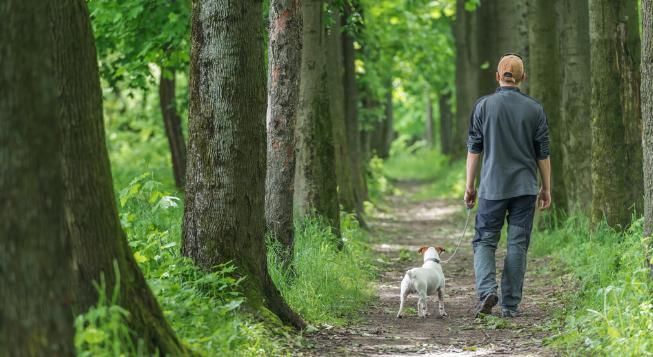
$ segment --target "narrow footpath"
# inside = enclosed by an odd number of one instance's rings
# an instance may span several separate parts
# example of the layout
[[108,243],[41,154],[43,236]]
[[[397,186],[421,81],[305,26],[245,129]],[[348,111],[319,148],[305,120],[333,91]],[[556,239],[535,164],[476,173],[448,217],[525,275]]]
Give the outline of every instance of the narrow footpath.
[[[404,319],[395,319],[399,303],[400,282],[406,270],[421,265],[422,261],[416,250],[423,245],[442,245],[449,251],[441,256],[446,259],[455,247],[464,225],[465,213],[460,200],[436,199],[417,201],[410,198],[420,187],[419,183],[401,182],[397,185],[403,194],[388,198],[387,210],[369,219],[374,245],[382,270],[377,285],[378,297],[363,314],[360,320],[349,326],[322,329],[308,338],[312,346],[308,355],[325,356],[396,356],[401,355],[476,356],[552,356],[556,353],[544,345],[542,340],[554,333],[547,330],[547,323],[558,304],[564,288],[560,276],[551,272],[548,258],[530,258],[524,289],[523,316],[515,319],[503,319],[499,317],[499,308],[495,308],[494,315],[481,320],[473,317],[473,308],[475,300],[474,289],[473,254],[470,242],[473,234],[473,216],[465,239],[453,260],[443,266],[446,279],[445,307],[449,316],[445,319],[437,317],[435,299],[429,298],[429,309],[433,315],[425,319],[418,318],[415,310],[417,299],[413,294],[408,299]],[[500,273],[505,253],[505,235],[498,249],[497,266]]]

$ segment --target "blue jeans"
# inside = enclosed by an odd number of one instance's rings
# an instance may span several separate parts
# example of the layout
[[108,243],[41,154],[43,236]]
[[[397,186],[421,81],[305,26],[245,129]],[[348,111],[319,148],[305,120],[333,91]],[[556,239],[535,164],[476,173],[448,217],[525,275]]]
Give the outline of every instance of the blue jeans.
[[475,226],[476,234],[473,241],[474,255],[474,265],[476,281],[476,290],[479,300],[491,293],[497,294],[495,253],[500,237],[506,214],[508,223],[507,238],[508,245],[501,282],[501,309],[516,310],[522,298],[522,290],[527,261],[527,255],[531,234],[537,196],[529,195],[500,200],[491,200],[479,199]]

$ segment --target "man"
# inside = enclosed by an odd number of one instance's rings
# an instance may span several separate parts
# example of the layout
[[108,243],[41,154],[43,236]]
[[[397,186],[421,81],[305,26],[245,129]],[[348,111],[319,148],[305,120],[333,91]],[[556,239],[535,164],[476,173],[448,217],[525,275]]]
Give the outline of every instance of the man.
[[478,194],[479,204],[476,220],[476,233],[473,241],[477,299],[476,315],[490,314],[498,301],[495,262],[495,253],[506,214],[508,223],[507,236],[508,245],[501,282],[501,308],[503,317],[517,317],[520,313],[518,307],[521,301],[526,262],[538,192],[537,172],[539,167],[542,185],[539,191],[539,209],[548,209],[551,203],[549,140],[547,120],[541,104],[519,91],[519,86],[525,79],[524,66],[520,55],[508,54],[501,58],[497,69],[496,78],[500,86],[495,93],[481,98],[476,102],[471,116],[468,141],[467,173],[465,201],[468,208],[473,208],[476,200],[475,178],[482,153],[483,163]]

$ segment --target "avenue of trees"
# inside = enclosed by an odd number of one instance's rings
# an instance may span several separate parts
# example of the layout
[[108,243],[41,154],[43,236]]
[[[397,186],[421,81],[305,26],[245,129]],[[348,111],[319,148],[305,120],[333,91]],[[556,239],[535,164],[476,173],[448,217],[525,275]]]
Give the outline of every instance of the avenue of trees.
[[[159,105],[170,150],[172,174],[184,200],[180,253],[207,272],[224,263],[233,263],[244,280],[241,286],[250,308],[270,310],[284,323],[301,330],[307,324],[284,300],[267,271],[266,236],[276,240],[284,247],[286,264],[292,269],[293,223],[312,216],[323,220],[340,241],[341,212],[351,213],[365,227],[365,201],[369,200],[367,164],[374,156],[387,158],[398,138],[410,143],[422,140],[454,159],[463,159],[470,111],[477,98],[495,91],[494,71],[501,55],[510,51],[524,55],[528,80],[522,90],[540,100],[547,113],[552,137],[553,195],[559,213],[581,211],[620,230],[644,213],[645,235],[653,235],[653,0],[581,0],[416,0],[270,0],[125,1],[100,4],[83,0],[5,0],[0,7],[0,82],[0,100],[0,355],[74,355],[73,318],[98,302],[97,282],[103,281],[107,296],[118,291],[118,304],[129,312],[128,324],[134,339],[150,352],[173,355],[192,354],[176,336],[138,266],[120,222],[106,143],[103,112],[103,90],[119,96],[125,85],[143,90],[153,79],[158,85]],[[184,104],[188,109],[188,136],[184,137]],[[179,93],[178,77],[188,85]]]

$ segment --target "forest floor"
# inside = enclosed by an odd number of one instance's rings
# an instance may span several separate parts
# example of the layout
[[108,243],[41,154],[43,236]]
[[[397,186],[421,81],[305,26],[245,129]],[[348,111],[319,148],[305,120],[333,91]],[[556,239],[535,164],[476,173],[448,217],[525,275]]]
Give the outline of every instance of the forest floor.
[[[399,304],[400,283],[406,270],[422,264],[421,256],[415,251],[422,245],[443,245],[451,254],[459,238],[465,222],[465,214],[460,200],[442,199],[416,200],[412,198],[422,185],[418,182],[400,182],[396,185],[403,193],[388,198],[384,210],[369,219],[373,241],[373,248],[377,255],[381,271],[376,285],[378,295],[358,320],[342,327],[322,326],[319,331],[306,337],[309,349],[298,354],[322,356],[393,356],[398,355],[479,356],[483,355],[538,356],[556,355],[555,351],[545,346],[542,342],[553,333],[547,326],[565,288],[557,269],[551,269],[549,258],[529,258],[522,305],[524,316],[512,319],[504,319],[499,316],[500,309],[495,307],[493,316],[475,320],[473,309],[476,300],[474,290],[473,254],[470,242],[473,234],[473,215],[465,239],[453,260],[443,266],[446,279],[445,307],[449,318],[437,318],[435,298],[429,298],[429,308],[432,315],[425,319],[418,318],[415,310],[417,299],[414,295],[408,296],[403,319],[395,319]],[[497,274],[499,278],[505,252],[505,234],[497,252]],[[450,255],[445,253],[441,256],[445,259]]]

